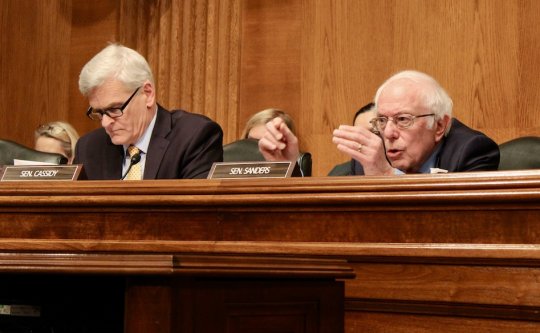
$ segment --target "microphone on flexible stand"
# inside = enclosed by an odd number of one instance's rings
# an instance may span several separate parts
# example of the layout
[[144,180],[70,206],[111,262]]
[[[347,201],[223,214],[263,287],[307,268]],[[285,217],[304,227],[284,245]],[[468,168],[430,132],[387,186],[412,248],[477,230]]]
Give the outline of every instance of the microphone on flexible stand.
[[140,153],[137,153],[132,156],[131,156],[130,160],[130,164],[129,164],[128,168],[125,173],[122,177],[121,180],[125,180],[124,179],[127,175],[132,167],[140,162],[141,158],[141,157]]

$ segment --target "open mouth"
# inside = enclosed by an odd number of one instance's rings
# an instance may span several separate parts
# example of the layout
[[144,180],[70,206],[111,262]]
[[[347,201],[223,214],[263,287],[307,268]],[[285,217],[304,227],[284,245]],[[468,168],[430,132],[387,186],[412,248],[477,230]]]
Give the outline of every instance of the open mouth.
[[403,150],[397,149],[388,149],[387,152],[387,157],[390,159],[395,159],[399,157],[401,155],[402,151]]

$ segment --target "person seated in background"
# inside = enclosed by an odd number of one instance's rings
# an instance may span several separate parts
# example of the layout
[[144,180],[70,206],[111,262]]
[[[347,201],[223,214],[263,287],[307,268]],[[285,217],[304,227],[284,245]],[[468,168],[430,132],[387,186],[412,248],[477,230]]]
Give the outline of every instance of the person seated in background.
[[266,123],[277,117],[283,119],[291,131],[295,134],[295,129],[293,121],[291,117],[286,113],[278,109],[270,108],[258,112],[251,117],[247,122],[241,136],[242,139],[254,139],[259,140],[264,134],[266,130]]
[[376,116],[375,103],[371,102],[365,105],[356,112],[353,119],[353,126],[361,126],[367,129],[371,130],[372,126],[372,125],[370,121]]
[[[369,122],[376,116],[375,105],[372,101],[359,109],[355,114],[353,120],[353,126],[362,126],[368,129],[372,129],[372,124]],[[343,176],[352,175],[353,173],[354,164],[350,161],[335,165],[328,174],[328,176]]]
[[218,124],[204,116],[180,110],[169,111],[157,104],[156,88],[152,72],[145,58],[136,51],[118,44],[111,44],[94,56],[82,69],[79,79],[79,88],[82,94],[88,98],[90,106],[86,114],[91,119],[100,122],[102,127],[83,136],[78,141],[74,163],[84,164],[83,172],[88,179],[156,179],[206,178],[214,162],[221,162],[223,158],[222,137],[222,129]]
[[[333,132],[333,141],[339,150],[354,158],[354,175],[392,175],[406,173],[429,173],[436,170],[452,172],[497,170],[500,156],[498,146],[495,142],[483,134],[468,127],[456,119],[452,119],[452,100],[436,80],[427,74],[416,71],[403,71],[392,76],[380,86],[375,96],[377,117],[371,121],[378,134],[360,126],[342,125]],[[258,142],[261,153],[269,160],[293,160],[298,153],[297,141],[294,135],[280,119],[277,118],[267,124],[266,135]]]
[[[258,112],[251,117],[247,122],[241,136],[241,140],[237,141],[238,143],[242,142],[242,145],[247,144],[246,140],[258,140],[263,137],[266,131],[266,124],[274,119],[278,118],[282,120],[294,135],[295,127],[292,118],[285,112],[278,109],[270,108]],[[304,177],[311,176],[312,165],[311,154],[307,152],[303,152],[298,154],[292,176],[294,177],[299,176]],[[224,159],[228,159],[231,154],[230,146],[236,144],[234,142],[225,147],[225,155]],[[249,142],[250,150],[252,144],[255,145],[255,149],[257,149],[257,144]],[[256,155],[260,155],[259,150]]]
[[53,121],[40,126],[35,131],[35,142],[34,149],[41,152],[56,153],[65,156],[68,160],[68,164],[71,164],[73,161],[76,144],[79,138],[79,135],[75,129],[68,123],[60,121]]

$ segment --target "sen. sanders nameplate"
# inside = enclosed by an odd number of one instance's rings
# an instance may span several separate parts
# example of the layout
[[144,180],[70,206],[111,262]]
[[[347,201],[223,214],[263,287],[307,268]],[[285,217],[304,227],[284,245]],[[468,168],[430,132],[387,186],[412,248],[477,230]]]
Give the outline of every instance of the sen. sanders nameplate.
[[214,163],[209,174],[208,179],[234,179],[257,178],[283,178],[290,177],[294,167],[294,163],[290,162],[220,162],[218,163]]
[[4,166],[2,176],[0,180],[3,181],[32,181],[55,180],[64,180],[69,181],[77,179],[83,165],[34,165],[36,166],[27,165],[23,166]]

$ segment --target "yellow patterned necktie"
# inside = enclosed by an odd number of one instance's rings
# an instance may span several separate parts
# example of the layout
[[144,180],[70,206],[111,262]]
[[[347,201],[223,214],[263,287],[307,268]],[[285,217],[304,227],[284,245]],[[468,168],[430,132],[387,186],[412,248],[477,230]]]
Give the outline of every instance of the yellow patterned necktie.
[[130,161],[131,167],[128,173],[125,178],[125,180],[141,180],[142,178],[141,166],[140,162],[136,164],[131,164],[131,158],[135,155],[140,153],[140,151],[136,146],[130,145],[127,150],[128,154],[130,157]]

